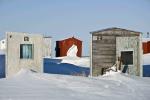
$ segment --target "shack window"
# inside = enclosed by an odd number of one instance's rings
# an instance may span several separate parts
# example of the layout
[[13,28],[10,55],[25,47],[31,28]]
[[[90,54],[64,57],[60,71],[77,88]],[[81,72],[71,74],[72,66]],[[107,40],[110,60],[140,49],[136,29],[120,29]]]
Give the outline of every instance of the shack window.
[[20,58],[23,59],[32,59],[33,57],[33,45],[31,44],[20,44]]
[[102,40],[102,36],[93,36],[93,40]]
[[97,40],[102,40],[102,36],[97,36]]
[[97,40],[97,36],[93,36],[93,40]]
[[133,51],[122,51],[121,54],[121,58],[123,65],[133,65]]

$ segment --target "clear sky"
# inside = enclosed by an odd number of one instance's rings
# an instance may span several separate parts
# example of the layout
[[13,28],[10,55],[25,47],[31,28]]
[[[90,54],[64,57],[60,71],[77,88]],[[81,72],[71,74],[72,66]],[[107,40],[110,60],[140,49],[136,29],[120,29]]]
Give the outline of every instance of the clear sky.
[[89,32],[98,30],[111,27],[117,27],[129,29],[142,32],[145,33],[149,31],[150,31],[150,0],[0,0],[0,39],[4,38],[5,34],[3,34],[7,31],[23,32],[38,33],[42,33],[53,37],[53,51],[54,53],[55,41],[58,40],[74,36],[82,40],[83,42],[83,55],[89,55],[89,52],[90,36]]

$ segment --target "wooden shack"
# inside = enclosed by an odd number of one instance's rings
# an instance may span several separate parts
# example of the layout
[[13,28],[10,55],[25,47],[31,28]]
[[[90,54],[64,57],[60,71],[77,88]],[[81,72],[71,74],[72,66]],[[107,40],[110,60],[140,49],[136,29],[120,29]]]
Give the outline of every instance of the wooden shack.
[[56,53],[56,57],[58,57],[67,56],[67,52],[69,49],[73,44],[77,46],[78,51],[77,52],[77,56],[80,57],[82,56],[82,41],[74,37],[70,37],[72,38],[63,39],[65,40],[56,41],[56,49],[55,47]]
[[92,37],[91,40],[91,74],[92,76],[96,76],[104,74],[108,68],[112,67],[113,65],[117,67],[118,70],[124,71],[125,69],[125,72],[134,75],[141,75],[141,60],[142,50],[141,37],[140,32],[119,28],[113,27],[114,28],[109,28],[91,32]]

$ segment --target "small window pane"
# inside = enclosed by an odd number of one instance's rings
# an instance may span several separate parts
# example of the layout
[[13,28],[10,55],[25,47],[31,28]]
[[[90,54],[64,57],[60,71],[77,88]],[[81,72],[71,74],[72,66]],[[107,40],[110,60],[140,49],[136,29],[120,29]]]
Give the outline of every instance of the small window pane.
[[21,44],[20,47],[20,58],[23,59],[32,59],[33,58],[33,54],[32,51],[33,51],[32,48],[33,50],[32,44]]
[[93,40],[97,40],[97,36],[93,36]]
[[102,36],[97,36],[97,40],[102,40]]

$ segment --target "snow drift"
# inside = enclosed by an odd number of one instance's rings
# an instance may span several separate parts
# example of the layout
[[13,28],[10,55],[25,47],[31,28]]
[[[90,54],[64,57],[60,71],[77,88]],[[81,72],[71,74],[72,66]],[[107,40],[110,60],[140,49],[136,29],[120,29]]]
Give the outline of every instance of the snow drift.
[[67,53],[67,56],[54,58],[55,59],[61,59],[61,63],[66,63],[73,64],[77,66],[86,67],[90,67],[90,61],[89,57],[77,57],[77,52],[78,50],[76,45],[72,45],[69,49]]
[[77,57],[77,52],[78,50],[76,45],[72,45],[69,49],[67,53],[67,56],[63,57],[58,57],[55,59],[62,59],[61,63],[66,63],[73,64],[77,66],[86,67],[90,67],[90,61],[89,57]]
[[6,48],[6,39],[2,39],[4,40],[0,40],[0,50],[5,50]]
[[28,70],[24,69],[22,69],[17,75],[11,78],[7,79],[0,79],[0,100],[149,100],[150,96],[149,94],[150,92],[150,79],[148,78],[131,77],[131,79],[129,76],[118,73],[111,75],[95,78],[90,78],[74,76],[55,75],[50,74],[34,73]]
[[67,52],[67,56],[70,57],[77,57],[77,53],[78,51],[77,46],[73,44],[69,49]]
[[90,72],[90,61],[89,57],[77,57],[77,52],[78,50],[76,45],[72,45],[72,47],[68,50],[67,55],[68,56],[62,57],[53,58],[45,57],[44,60],[44,73],[60,74],[67,75],[77,75],[88,76]]

